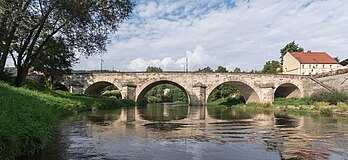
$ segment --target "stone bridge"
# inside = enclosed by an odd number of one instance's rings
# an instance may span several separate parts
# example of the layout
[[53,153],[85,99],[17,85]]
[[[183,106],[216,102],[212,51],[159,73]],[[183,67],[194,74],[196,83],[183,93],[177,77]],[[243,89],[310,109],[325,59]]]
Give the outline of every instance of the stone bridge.
[[135,72],[114,72],[110,73],[76,73],[64,76],[64,79],[62,84],[66,86],[70,92],[81,93],[92,95],[98,95],[106,86],[113,85],[117,87],[121,92],[122,98],[135,100],[138,103],[145,99],[145,94],[152,88],[161,84],[171,84],[176,86],[186,93],[190,105],[205,105],[209,95],[216,88],[222,84],[228,84],[238,89],[241,93],[247,103],[251,102],[262,103],[272,103],[275,97],[283,97],[288,98],[295,97],[299,98],[309,96],[314,92],[325,89],[319,82],[308,76],[286,75],[260,74],[230,73],[209,73],[187,72],[165,72],[157,73]]

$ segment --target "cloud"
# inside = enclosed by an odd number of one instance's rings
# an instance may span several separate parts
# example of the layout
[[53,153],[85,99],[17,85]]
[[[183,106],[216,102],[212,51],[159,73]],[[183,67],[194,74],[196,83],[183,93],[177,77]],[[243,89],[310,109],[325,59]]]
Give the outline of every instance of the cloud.
[[[188,54],[191,70],[208,65],[213,68],[219,65],[225,66],[230,70],[239,67],[245,70],[257,69],[261,70],[264,63],[269,60],[279,60],[279,50],[288,43],[294,40],[307,50],[318,51],[325,51],[334,56],[338,56],[342,59],[347,58],[348,48],[348,3],[338,0],[322,1],[305,0],[287,1],[271,0],[265,1],[249,0],[251,1],[239,0],[226,2],[218,0],[187,1],[183,0],[173,1],[168,0],[158,1],[138,0],[134,13],[126,23],[122,24],[117,34],[112,36],[112,43],[108,48],[108,53],[103,56],[105,67],[111,69],[113,65],[118,70],[143,70],[148,65],[156,65],[169,70],[183,70],[184,57]],[[92,67],[99,66],[100,61],[97,57],[82,61],[75,69],[96,69]],[[212,57],[216,60],[205,60]],[[197,46],[203,47],[202,52]],[[193,49],[193,51],[185,52]]]
[[163,70],[168,71],[184,71],[186,66],[186,58],[187,58],[189,69],[192,71],[208,66],[212,66],[213,64],[217,62],[216,57],[206,54],[204,48],[201,46],[196,46],[196,47],[193,51],[187,50],[185,56],[177,59],[178,60],[174,60],[170,57],[166,57],[162,59],[153,59],[147,60],[147,61],[141,58],[137,58],[131,61],[129,65],[128,66],[129,69],[133,71],[144,71],[149,66],[161,67]]

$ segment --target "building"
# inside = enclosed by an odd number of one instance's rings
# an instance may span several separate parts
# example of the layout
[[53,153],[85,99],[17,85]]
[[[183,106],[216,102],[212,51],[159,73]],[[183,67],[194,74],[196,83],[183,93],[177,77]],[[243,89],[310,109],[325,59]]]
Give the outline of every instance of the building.
[[337,70],[337,64],[339,63],[325,52],[313,52],[309,51],[307,52],[289,52],[284,55],[283,60],[283,74],[287,74],[306,75],[310,75]]
[[344,60],[339,63],[341,66],[340,65],[339,69],[344,69],[348,68],[348,58]]

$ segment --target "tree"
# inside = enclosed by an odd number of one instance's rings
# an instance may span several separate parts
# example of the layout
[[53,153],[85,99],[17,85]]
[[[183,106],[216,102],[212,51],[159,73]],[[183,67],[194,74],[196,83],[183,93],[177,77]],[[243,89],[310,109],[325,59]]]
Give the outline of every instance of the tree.
[[280,64],[283,65],[283,59],[284,55],[288,52],[302,52],[305,50],[301,47],[299,47],[299,44],[296,44],[295,41],[291,41],[293,42],[288,43],[285,47],[280,50],[281,55],[280,58],[281,59]]
[[236,73],[240,73],[241,71],[241,69],[237,67],[236,67],[233,72]]
[[333,58],[338,64],[340,61],[340,60],[338,56]]
[[198,72],[210,73],[214,71],[208,66],[202,69],[198,69],[197,73]]
[[74,55],[67,47],[62,39],[50,39],[45,47],[43,51],[42,56],[40,56],[36,59],[33,60],[33,64],[34,70],[39,71],[41,71],[45,73],[45,78],[47,86],[51,89],[53,89],[53,85],[62,79],[58,79],[64,75],[62,74],[70,73],[71,71],[72,64],[74,64],[77,60]]
[[220,73],[225,73],[229,71],[227,70],[226,67],[221,66],[217,66],[219,67],[214,71]]
[[148,66],[146,70],[146,72],[163,72],[163,71],[160,67]]
[[[29,69],[33,64],[34,60],[44,55],[44,49],[51,39],[56,38],[61,38],[69,50],[82,55],[89,56],[106,51],[108,40],[108,35],[116,31],[122,21],[127,18],[133,7],[131,0],[107,0],[101,1],[97,0],[79,1],[64,0],[60,1],[38,0],[16,0],[10,1],[0,0],[0,6],[1,12],[0,18],[5,20],[0,22],[3,27],[4,24],[7,31],[0,31],[6,35],[1,35],[1,59],[10,54],[17,69],[17,76],[15,80],[15,85],[20,86],[26,77]],[[0,70],[2,64],[1,61]]]
[[279,69],[281,68],[281,66],[279,62],[280,61],[276,61],[272,60],[272,61],[265,62],[267,63],[265,64],[263,69],[262,72],[263,73],[277,74]]

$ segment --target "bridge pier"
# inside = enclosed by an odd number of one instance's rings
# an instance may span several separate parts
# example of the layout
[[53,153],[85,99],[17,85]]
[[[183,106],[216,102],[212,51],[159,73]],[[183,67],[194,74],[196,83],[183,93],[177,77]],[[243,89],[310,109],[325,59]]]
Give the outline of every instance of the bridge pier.
[[190,105],[195,106],[204,106],[206,103],[206,89],[207,87],[201,83],[198,83],[194,85],[192,91],[193,91],[191,96]]
[[274,85],[269,83],[265,84],[260,85],[260,103],[268,103],[272,104],[274,100]]
[[132,84],[125,84],[127,85],[123,85],[122,88],[121,94],[123,99],[128,99],[136,101],[136,85]]

